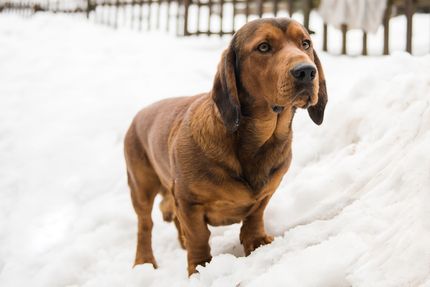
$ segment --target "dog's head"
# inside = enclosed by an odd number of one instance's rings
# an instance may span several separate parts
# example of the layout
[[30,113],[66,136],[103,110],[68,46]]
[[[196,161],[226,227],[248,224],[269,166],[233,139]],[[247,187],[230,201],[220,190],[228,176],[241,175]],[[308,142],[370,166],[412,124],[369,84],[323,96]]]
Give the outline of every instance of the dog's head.
[[325,107],[327,102],[327,94],[324,75],[321,64],[314,49],[308,32],[302,25],[295,21],[288,19],[259,19],[251,22],[242,27],[233,37],[229,46],[223,53],[214,82],[212,96],[217,106],[224,123],[229,131],[234,132],[239,126],[241,114],[251,116],[250,106],[269,106],[274,113],[281,113],[285,107],[302,108],[307,108],[311,119],[319,126],[323,120]]

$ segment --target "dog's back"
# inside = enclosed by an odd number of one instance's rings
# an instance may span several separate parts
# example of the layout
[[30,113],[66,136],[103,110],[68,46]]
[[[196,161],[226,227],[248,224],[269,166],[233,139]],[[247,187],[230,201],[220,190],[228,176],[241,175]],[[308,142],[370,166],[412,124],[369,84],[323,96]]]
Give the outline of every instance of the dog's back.
[[170,183],[171,178],[169,156],[165,156],[170,153],[169,148],[169,141],[174,139],[175,134],[191,104],[203,95],[196,95],[198,96],[172,98],[159,101],[139,111],[135,117],[129,129],[125,138],[125,153],[127,164],[131,163],[134,157],[141,158],[145,158],[157,174],[162,184],[167,187]]

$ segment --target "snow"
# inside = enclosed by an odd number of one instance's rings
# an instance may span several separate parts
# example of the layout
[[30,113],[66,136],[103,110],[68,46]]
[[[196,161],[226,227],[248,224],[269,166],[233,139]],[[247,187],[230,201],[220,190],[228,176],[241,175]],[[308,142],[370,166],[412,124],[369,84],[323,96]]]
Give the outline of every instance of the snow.
[[[186,253],[179,247],[174,226],[163,222],[158,208],[154,208],[153,248],[160,268],[154,271],[148,264],[133,268],[136,234],[136,218],[132,209],[126,179],[122,148],[123,136],[134,114],[142,107],[158,99],[180,95],[190,95],[209,90],[221,52],[227,45],[229,38],[176,38],[161,32],[139,33],[122,29],[116,31],[87,22],[79,17],[40,14],[28,19],[0,14],[0,286],[357,286],[430,286],[430,86],[429,23],[428,15],[415,16],[414,29],[420,37],[414,39],[414,56],[403,53],[404,37],[391,37],[394,53],[387,57],[348,57],[319,53],[327,78],[329,101],[323,126],[315,126],[303,110],[297,114],[294,123],[293,163],[265,213],[266,230],[275,236],[275,241],[245,257],[239,241],[239,225],[211,228],[212,263],[199,268],[200,273],[187,278]],[[399,17],[392,20],[392,33],[400,33],[405,18]],[[380,54],[380,41],[375,41],[369,49],[372,55]],[[311,23],[317,28],[320,20],[314,15]],[[361,47],[352,35],[351,47]],[[320,47],[320,33],[314,39]]]

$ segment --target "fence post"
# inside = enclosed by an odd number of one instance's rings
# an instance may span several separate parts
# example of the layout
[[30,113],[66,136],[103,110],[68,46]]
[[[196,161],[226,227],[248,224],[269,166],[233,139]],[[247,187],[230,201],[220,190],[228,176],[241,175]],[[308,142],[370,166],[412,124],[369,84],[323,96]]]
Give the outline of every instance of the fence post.
[[184,0],[184,22],[183,32],[184,36],[188,36],[190,34],[188,28],[188,22],[189,12],[190,0]]
[[412,29],[414,9],[413,5],[412,0],[405,0],[405,11],[407,22],[406,42],[406,50],[408,53],[412,53]]
[[220,0],[220,27],[219,36],[222,36],[223,34],[223,12],[224,4],[224,0]]
[[290,18],[291,18],[294,12],[294,0],[288,0],[288,6],[289,14]]
[[87,4],[86,15],[87,19],[89,19],[91,8],[91,0],[87,0]]
[[263,4],[264,0],[257,0],[258,2],[258,17],[261,18],[262,18],[263,14]]
[[101,8],[99,12],[99,20],[101,24],[105,24],[106,14],[106,4],[108,3],[104,2],[101,2],[100,4],[100,8]]
[[323,26],[323,51],[327,52],[328,50],[328,28],[327,23],[324,23]]
[[123,20],[122,22],[124,27],[128,26],[127,25],[127,14],[129,6],[129,4],[128,0],[125,0],[127,1],[121,3],[121,6],[120,6],[122,10]]
[[184,34],[184,30],[181,30],[181,11],[181,4],[182,0],[178,0],[174,1],[176,2],[176,34],[179,35]]
[[133,31],[134,26],[135,16],[135,11],[134,13],[135,7],[135,0],[132,0],[131,3],[131,10],[130,23],[130,27]]
[[234,35],[235,31],[235,18],[237,13],[236,8],[236,4],[237,0],[233,0],[232,2],[233,8],[232,24],[232,32]]
[[139,18],[138,22],[139,20],[138,30],[141,31],[143,27],[143,23],[142,25],[143,19],[143,9],[144,5],[143,4],[143,0],[139,0],[139,12],[138,16]]
[[207,34],[208,36],[211,35],[211,26],[212,10],[212,0],[208,0],[208,21],[207,26],[208,26],[207,30]]
[[168,32],[170,29],[170,12],[171,4],[171,0],[167,0],[166,15],[166,31]]
[[303,24],[305,28],[309,30],[310,15],[312,7],[312,0],[305,0],[303,3],[304,7],[303,8],[304,20],[304,24]]
[[341,50],[342,55],[346,55],[347,53],[346,42],[347,44],[347,26],[346,24],[342,24],[341,26],[342,36],[342,52]]
[[250,0],[245,0],[246,4],[245,11],[246,22],[248,22],[250,10],[249,12],[249,4]]
[[200,0],[196,0],[197,9],[196,26],[196,35],[199,35],[201,33],[200,28],[201,9],[201,6],[202,4]]
[[279,0],[273,0],[273,13],[275,17],[277,16],[278,12],[278,10]]
[[115,30],[116,29],[118,28],[118,24],[119,8],[120,0],[116,0],[114,7],[115,6],[114,26]]
[[156,29],[159,29],[160,27],[161,10],[162,1],[163,0],[158,0],[157,16],[156,25]]
[[384,30],[383,47],[383,55],[388,55],[389,53],[389,23],[391,14],[391,10],[392,6],[391,5],[391,1],[388,1],[386,9],[384,14],[383,23]]
[[97,10],[98,4],[97,0],[93,0],[95,1],[94,4],[94,15],[93,20],[96,24],[97,22],[98,24],[100,13],[98,15]]
[[366,55],[368,54],[367,47],[367,32],[363,30],[362,46],[362,55]]
[[147,21],[147,30],[150,30],[151,26],[151,22],[152,8],[152,0],[148,0],[148,6]]

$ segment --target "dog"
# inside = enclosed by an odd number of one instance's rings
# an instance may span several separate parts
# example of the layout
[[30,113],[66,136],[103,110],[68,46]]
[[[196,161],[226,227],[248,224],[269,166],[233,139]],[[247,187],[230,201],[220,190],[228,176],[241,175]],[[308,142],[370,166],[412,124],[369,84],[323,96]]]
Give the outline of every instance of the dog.
[[224,51],[210,92],[190,97],[171,98],[157,102],[141,110],[135,117],[125,137],[125,153],[128,181],[131,192],[132,203],[138,218],[138,231],[135,264],[151,263],[157,269],[157,263],[153,255],[151,237],[153,224],[151,214],[154,199],[159,192],[162,196],[160,207],[164,220],[176,223],[180,245],[187,250],[188,274],[194,274],[198,265],[203,265],[211,260],[208,225],[217,226],[242,222],[240,233],[240,241],[247,256],[258,247],[272,242],[273,237],[266,234],[263,221],[263,213],[270,199],[290,165],[292,157],[292,121],[297,108],[307,109],[311,119],[319,126],[323,121],[325,106],[328,101],[324,73],[308,32],[301,24],[290,19],[279,18],[255,20],[246,24],[234,34],[228,48]]

